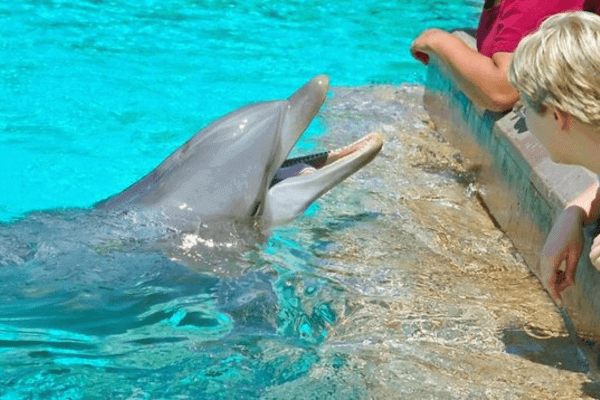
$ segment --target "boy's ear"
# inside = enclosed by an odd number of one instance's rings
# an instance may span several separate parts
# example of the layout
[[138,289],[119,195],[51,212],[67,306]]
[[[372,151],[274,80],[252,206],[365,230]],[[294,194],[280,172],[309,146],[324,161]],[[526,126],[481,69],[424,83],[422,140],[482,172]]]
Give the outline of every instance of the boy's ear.
[[553,109],[554,119],[559,122],[561,130],[565,131],[569,130],[570,127],[572,122],[572,116],[568,113],[562,110],[555,108]]

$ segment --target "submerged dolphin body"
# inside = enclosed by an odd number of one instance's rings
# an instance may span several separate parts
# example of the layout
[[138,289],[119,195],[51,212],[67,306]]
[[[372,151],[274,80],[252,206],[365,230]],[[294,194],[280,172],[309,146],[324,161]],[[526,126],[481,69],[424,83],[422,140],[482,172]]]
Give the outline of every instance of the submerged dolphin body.
[[[316,76],[286,100],[257,103],[239,109],[219,119],[199,132],[146,176],[122,192],[97,205],[101,209],[151,208],[158,210],[179,225],[196,224],[200,218],[225,216],[237,218],[259,217],[264,229],[289,220],[303,212],[314,200],[372,160],[382,147],[382,137],[377,134],[372,134],[343,149],[285,161],[288,155],[317,113],[326,98],[329,82],[328,76]],[[294,170],[293,166],[303,172],[281,180],[283,169]]]

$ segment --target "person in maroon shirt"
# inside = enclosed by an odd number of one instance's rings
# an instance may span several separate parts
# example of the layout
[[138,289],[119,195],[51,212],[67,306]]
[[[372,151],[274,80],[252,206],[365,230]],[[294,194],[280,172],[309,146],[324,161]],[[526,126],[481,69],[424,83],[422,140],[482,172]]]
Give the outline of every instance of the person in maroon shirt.
[[460,39],[448,32],[438,29],[429,29],[420,34],[413,42],[410,49],[413,56],[424,64],[428,64],[430,56],[435,56],[448,70],[461,89],[473,102],[482,107],[494,111],[506,111],[512,108],[519,98],[517,91],[509,85],[507,78],[507,68],[511,55],[522,38],[538,28],[543,21],[550,16],[564,11],[590,11],[600,15],[600,0],[486,0],[477,31],[477,52]]

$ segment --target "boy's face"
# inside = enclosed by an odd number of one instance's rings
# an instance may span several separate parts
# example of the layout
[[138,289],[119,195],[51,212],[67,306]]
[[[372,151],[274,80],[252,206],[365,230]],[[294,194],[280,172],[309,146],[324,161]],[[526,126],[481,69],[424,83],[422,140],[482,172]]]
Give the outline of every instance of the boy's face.
[[546,149],[549,153],[551,158],[554,162],[561,163],[570,164],[569,149],[570,151],[569,137],[561,128],[560,121],[557,120],[552,109],[548,108],[544,114],[539,114],[525,104],[524,112],[528,129],[540,142]]

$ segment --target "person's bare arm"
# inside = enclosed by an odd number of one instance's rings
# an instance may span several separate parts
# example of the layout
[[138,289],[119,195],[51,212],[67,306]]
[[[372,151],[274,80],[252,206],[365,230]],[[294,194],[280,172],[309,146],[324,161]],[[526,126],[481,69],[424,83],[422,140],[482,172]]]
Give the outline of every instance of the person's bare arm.
[[595,181],[580,195],[569,203],[568,207],[573,206],[580,208],[583,213],[583,224],[587,224],[597,220],[600,216],[600,185],[598,181]]
[[443,63],[459,86],[472,101],[482,107],[494,111],[505,111],[510,109],[519,98],[518,93],[508,82],[506,71],[512,53],[497,53],[491,58],[484,56],[457,37],[447,32],[437,29],[431,29],[422,33],[411,45],[411,52],[415,58],[427,65],[430,55],[435,55]]

